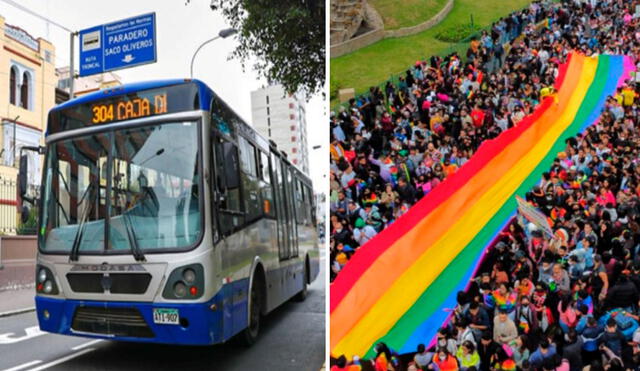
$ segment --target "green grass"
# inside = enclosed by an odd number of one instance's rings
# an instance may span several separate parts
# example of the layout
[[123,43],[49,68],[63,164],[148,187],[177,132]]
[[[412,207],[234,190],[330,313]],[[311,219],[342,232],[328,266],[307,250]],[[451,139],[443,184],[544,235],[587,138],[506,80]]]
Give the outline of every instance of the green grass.
[[[447,0],[370,0],[369,2],[383,18],[385,29],[391,30],[406,27],[414,26],[428,20],[437,14],[446,4]],[[403,5],[399,6],[400,2]]]
[[[500,18],[528,5],[532,0],[455,0],[454,7],[448,16],[438,25],[424,32],[411,36],[400,38],[385,39],[350,54],[330,59],[330,81],[332,93],[338,88],[354,88],[357,94],[367,91],[369,87],[383,83],[392,75],[396,75],[404,71],[418,60],[425,59],[433,55],[446,53],[456,50],[460,52],[466,51],[467,43],[453,44],[439,41],[434,37],[440,30],[454,26],[468,24],[470,20],[470,14],[473,14],[474,23],[482,27],[487,26]],[[339,103],[332,95],[331,108]]]

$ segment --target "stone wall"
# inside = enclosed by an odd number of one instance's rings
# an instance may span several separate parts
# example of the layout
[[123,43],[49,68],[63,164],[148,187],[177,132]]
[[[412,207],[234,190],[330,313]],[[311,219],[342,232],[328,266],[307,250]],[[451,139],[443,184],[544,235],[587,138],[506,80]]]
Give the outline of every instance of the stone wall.
[[[394,30],[384,30],[382,19],[375,9],[365,1],[364,7],[364,22],[374,30],[341,42],[334,40],[333,33],[333,25],[331,32],[332,33],[331,40],[330,57],[335,58],[350,53],[379,41],[385,38],[409,36],[426,30],[440,23],[449,13],[453,8],[454,4],[454,0],[448,0],[445,6],[440,12],[430,19],[418,25]],[[334,1],[342,1],[340,0],[332,0],[332,10]]]
[[379,30],[374,30],[361,35],[342,43],[336,45],[332,45],[330,51],[330,57],[332,58],[341,56],[347,54],[364,47],[370,45],[383,39],[385,35],[384,29],[377,29]]
[[330,42],[332,45],[344,42],[352,38],[356,33],[363,22],[366,0],[331,0],[330,5]]
[[422,32],[431,28],[441,22],[449,13],[453,8],[454,0],[448,0],[443,9],[434,16],[428,20],[422,23],[415,26],[410,27],[406,27],[394,30],[385,30],[385,38],[398,37],[403,37],[416,34]]

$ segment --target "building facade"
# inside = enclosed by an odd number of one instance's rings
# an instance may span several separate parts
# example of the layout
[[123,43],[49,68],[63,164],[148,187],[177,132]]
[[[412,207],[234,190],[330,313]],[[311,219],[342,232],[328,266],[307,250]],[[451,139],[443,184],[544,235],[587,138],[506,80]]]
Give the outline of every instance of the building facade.
[[[74,96],[76,97],[100,90],[122,85],[122,82],[120,76],[112,72],[106,72],[104,73],[81,77],[76,77],[74,84]],[[58,76],[58,89],[69,92],[71,83],[69,71],[69,66],[56,69],[56,72]]]
[[307,131],[305,101],[304,97],[301,93],[288,94],[281,85],[273,85],[251,92],[253,127],[265,137],[275,142],[280,150],[286,153],[290,161],[306,174],[309,174],[309,158],[307,140]]
[[[21,146],[37,146],[43,144],[43,135],[46,125],[48,111],[55,105],[55,90],[57,83],[55,67],[55,47],[49,42],[41,38],[35,38],[19,26],[6,23],[4,18],[0,15],[0,233],[15,233],[15,221],[17,198],[15,187]],[[33,152],[24,152],[28,156],[29,166],[28,182],[33,186],[40,184],[41,164],[39,156]]]

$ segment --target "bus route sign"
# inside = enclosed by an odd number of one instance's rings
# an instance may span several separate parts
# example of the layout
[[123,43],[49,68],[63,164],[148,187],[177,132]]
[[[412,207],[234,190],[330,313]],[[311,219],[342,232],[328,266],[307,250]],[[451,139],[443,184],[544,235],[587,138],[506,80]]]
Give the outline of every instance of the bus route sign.
[[80,48],[80,76],[86,76],[139,65],[156,62],[157,58],[155,32],[156,25],[154,12],[142,15],[89,28],[79,32]]

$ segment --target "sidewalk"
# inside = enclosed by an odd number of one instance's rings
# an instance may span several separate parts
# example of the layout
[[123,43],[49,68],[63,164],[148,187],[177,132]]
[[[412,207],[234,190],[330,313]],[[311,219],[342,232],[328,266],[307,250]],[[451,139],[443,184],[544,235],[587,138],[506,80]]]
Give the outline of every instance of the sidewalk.
[[15,290],[0,291],[0,318],[7,315],[20,313],[28,310],[33,310],[35,306],[34,298],[35,296],[35,289],[32,287]]

